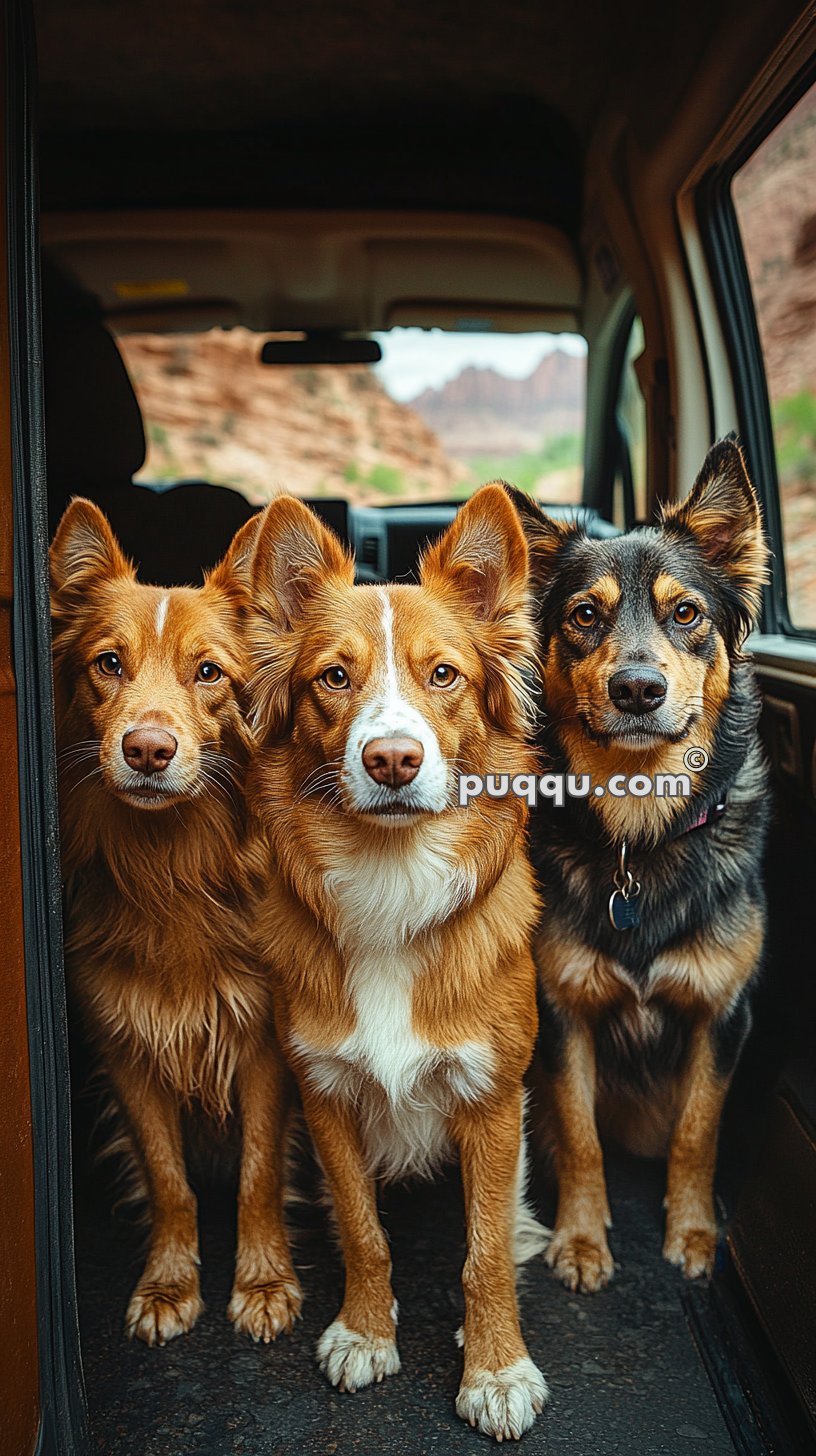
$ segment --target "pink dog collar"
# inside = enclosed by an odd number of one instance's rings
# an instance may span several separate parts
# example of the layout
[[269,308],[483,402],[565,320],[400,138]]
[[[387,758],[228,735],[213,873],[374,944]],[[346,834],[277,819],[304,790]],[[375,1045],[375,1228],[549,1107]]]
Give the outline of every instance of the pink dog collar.
[[720,819],[726,811],[727,803],[725,798],[703,812],[695,821],[690,824],[684,832],[688,832],[708,825]]

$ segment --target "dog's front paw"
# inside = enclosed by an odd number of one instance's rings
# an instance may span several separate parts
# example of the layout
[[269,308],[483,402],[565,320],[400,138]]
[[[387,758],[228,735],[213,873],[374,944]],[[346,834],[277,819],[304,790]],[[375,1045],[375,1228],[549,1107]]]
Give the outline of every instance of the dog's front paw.
[[332,1384],[342,1391],[352,1393],[373,1383],[380,1383],[385,1376],[395,1374],[400,1370],[400,1361],[395,1339],[365,1335],[347,1327],[339,1318],[324,1331],[317,1344],[317,1357],[320,1368]]
[[228,1316],[238,1332],[248,1335],[256,1342],[270,1343],[281,1333],[289,1333],[300,1314],[302,1302],[302,1292],[297,1282],[282,1280],[250,1285],[234,1285],[228,1309]]
[[507,1438],[518,1439],[531,1427],[547,1401],[549,1393],[544,1377],[527,1356],[498,1371],[480,1370],[472,1373],[460,1388],[456,1403],[457,1414],[475,1428],[499,1441]]
[[188,1281],[162,1284],[151,1281],[140,1282],[134,1291],[128,1307],[125,1324],[126,1332],[130,1338],[138,1338],[151,1346],[163,1346],[171,1339],[190,1331],[204,1308],[196,1275]]
[[715,1224],[701,1221],[692,1225],[682,1225],[675,1227],[669,1222],[664,1243],[663,1254],[668,1261],[682,1269],[687,1278],[693,1279],[710,1275],[713,1269],[717,1240],[717,1229]]
[[556,1228],[545,1252],[545,1259],[558,1278],[573,1292],[593,1293],[603,1288],[613,1276],[614,1264],[603,1228],[593,1234],[576,1231],[566,1228]]

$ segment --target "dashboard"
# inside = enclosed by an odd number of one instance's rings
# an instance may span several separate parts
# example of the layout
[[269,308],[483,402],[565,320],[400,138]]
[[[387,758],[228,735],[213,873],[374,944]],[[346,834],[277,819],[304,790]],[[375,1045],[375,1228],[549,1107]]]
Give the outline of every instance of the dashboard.
[[[351,505],[344,500],[310,499],[305,502],[354,550],[357,566],[357,580],[362,583],[378,583],[388,581],[415,581],[419,557],[425,545],[441,534],[453,520],[461,502],[374,507]],[[602,518],[596,510],[582,506],[545,505],[546,512],[557,519],[577,520],[591,537],[602,538],[618,535],[618,529]]]

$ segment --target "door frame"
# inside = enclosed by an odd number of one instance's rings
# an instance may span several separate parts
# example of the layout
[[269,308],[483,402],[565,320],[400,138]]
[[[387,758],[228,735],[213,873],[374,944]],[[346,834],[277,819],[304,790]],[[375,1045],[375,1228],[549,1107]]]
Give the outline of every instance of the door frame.
[[36,140],[36,60],[31,0],[6,0],[6,214],[11,471],[14,546],[12,619],[14,672],[16,680],[24,964],[29,1040],[40,1411],[37,1456],[80,1456],[89,1449],[87,1414],[81,1365],[74,1260],[68,1045],[62,938],[62,916],[47,557],[48,549],[39,276],[39,211]]

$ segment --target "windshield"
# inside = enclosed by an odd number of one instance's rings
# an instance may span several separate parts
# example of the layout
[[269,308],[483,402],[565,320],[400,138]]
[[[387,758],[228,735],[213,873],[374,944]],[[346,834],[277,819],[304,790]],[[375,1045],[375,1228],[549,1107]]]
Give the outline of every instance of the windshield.
[[384,356],[377,366],[266,366],[259,361],[264,336],[242,329],[186,334],[126,334],[118,340],[143,412],[149,450],[138,480],[161,487],[193,478],[231,487],[259,505],[281,490],[307,497],[342,497],[355,504],[390,504],[463,499],[484,481],[501,476],[549,503],[575,503],[581,499],[586,357],[585,341],[574,335],[453,333],[405,327],[377,335]]

